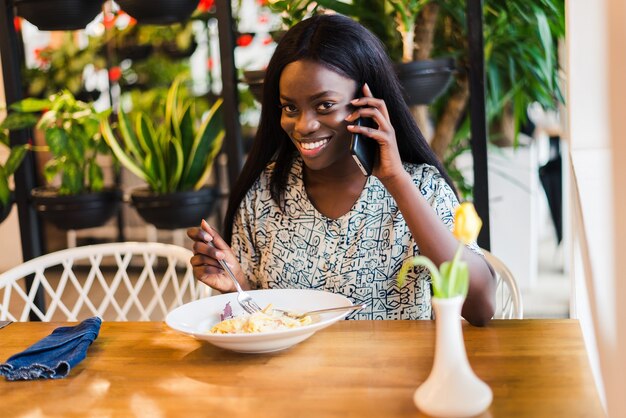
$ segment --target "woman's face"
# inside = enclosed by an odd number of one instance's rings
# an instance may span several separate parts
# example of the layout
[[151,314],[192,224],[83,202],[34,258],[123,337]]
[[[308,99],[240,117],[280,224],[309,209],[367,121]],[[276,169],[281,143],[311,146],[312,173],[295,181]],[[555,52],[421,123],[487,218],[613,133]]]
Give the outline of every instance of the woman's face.
[[345,163],[347,159],[352,160],[349,151],[351,135],[345,127],[349,124],[344,119],[353,109],[350,102],[354,97],[357,87],[356,81],[345,77],[313,61],[303,60],[293,62],[286,66],[281,75],[279,85],[281,109],[281,126],[291,139],[309,170],[319,170]]

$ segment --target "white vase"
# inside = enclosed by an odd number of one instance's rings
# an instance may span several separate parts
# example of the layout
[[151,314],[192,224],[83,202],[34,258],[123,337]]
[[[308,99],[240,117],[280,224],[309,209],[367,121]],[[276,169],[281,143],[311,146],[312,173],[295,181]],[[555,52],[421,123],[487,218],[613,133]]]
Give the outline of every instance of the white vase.
[[493,397],[491,389],[475,375],[469,364],[464,344],[461,323],[461,310],[464,298],[459,296],[452,298],[432,298],[432,304],[435,312],[436,330],[436,343],[433,367],[429,376],[423,384],[419,386],[414,395],[414,402],[418,409],[427,414],[438,417],[468,417],[477,415],[485,411],[491,403]]

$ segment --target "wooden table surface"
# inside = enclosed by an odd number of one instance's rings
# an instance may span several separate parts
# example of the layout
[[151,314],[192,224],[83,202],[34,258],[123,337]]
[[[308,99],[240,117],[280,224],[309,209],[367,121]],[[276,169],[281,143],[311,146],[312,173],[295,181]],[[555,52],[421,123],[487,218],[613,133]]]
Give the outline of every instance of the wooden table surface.
[[[249,417],[421,417],[412,400],[413,392],[427,377],[433,362],[435,325],[433,321],[341,321],[288,350],[270,354],[239,354],[223,350],[171,330],[163,322],[103,322],[99,337],[89,349],[87,358],[72,370],[66,379],[12,382],[0,378],[0,417],[24,416],[48,417],[69,416],[122,417],[191,417],[200,416],[226,418]],[[574,320],[494,320],[487,327],[478,328],[463,324],[466,349],[473,369],[494,391],[494,401],[483,417],[604,417],[593,381],[578,322]],[[14,323],[0,330],[0,362],[49,334],[59,323]]]

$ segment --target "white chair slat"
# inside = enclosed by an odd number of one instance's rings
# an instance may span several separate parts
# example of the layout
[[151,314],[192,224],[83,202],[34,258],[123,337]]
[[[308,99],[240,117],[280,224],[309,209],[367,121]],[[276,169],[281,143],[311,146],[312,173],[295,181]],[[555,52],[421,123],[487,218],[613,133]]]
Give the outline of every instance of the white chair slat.
[[486,250],[482,250],[486,259],[494,269],[496,274],[496,312],[493,318],[500,319],[523,319],[523,302],[521,292],[513,275],[506,265],[498,258]]
[[[98,244],[58,251],[28,261],[0,275],[0,320],[27,321],[32,313],[44,321],[59,320],[75,321],[96,315],[106,320],[163,320],[168,311],[187,302],[211,295],[210,287],[195,281],[189,261],[192,255],[191,251],[177,245],[156,243],[128,243]],[[42,313],[33,302],[40,288],[46,300],[46,310]],[[128,272],[132,262],[142,260],[143,267],[138,274]],[[34,278],[31,288],[25,292],[25,279],[30,276]],[[115,262],[104,271],[104,257],[109,257]],[[176,266],[186,267],[183,273]],[[51,269],[57,266],[61,269]]]

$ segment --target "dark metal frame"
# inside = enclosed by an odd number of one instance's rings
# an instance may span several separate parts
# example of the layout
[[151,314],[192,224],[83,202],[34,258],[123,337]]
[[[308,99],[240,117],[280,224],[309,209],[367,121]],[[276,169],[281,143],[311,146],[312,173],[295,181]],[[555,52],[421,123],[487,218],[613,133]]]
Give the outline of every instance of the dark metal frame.
[[229,191],[235,182],[243,166],[244,155],[243,150],[243,144],[239,119],[238,76],[234,58],[234,36],[235,30],[232,15],[231,0],[216,0],[215,4],[218,23],[222,84],[223,111],[225,128],[225,140],[224,145],[228,159],[228,169]]
[[[22,253],[24,261],[30,260],[43,254],[43,244],[41,223],[35,209],[30,200],[30,192],[37,184],[35,159],[31,153],[28,153],[14,175],[15,189],[15,198],[18,210]],[[2,63],[2,69],[7,107],[23,98],[20,60],[23,59],[22,46],[14,27],[14,13],[12,0],[0,0],[0,52]],[[31,134],[30,129],[10,132],[11,146],[26,144],[30,141]],[[42,288],[39,289],[34,301],[37,307],[43,311],[45,310],[45,305]],[[33,277],[26,278],[27,289],[31,288]],[[37,316],[31,313],[30,320],[37,320]]]
[[474,203],[478,214],[482,220],[483,226],[478,237],[479,246],[490,251],[490,227],[489,204],[487,151],[487,129],[485,95],[484,41],[483,36],[483,0],[466,0],[469,59],[470,113],[471,135],[471,146],[473,161],[474,183]]

